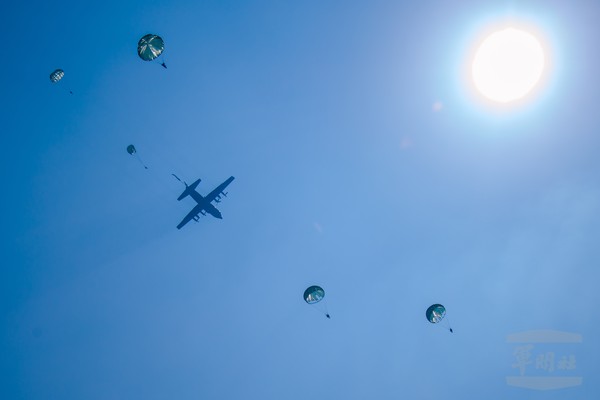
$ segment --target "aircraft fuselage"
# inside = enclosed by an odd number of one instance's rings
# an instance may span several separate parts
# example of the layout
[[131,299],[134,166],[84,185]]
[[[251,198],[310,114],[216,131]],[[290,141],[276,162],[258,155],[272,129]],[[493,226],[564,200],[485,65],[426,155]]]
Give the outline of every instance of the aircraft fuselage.
[[187,196],[191,196],[197,204],[186,216],[177,227],[179,229],[192,219],[198,222],[199,214],[205,215],[207,213],[218,219],[222,219],[221,213],[212,203],[213,200],[219,202],[221,194],[226,195],[224,191],[225,187],[231,183],[234,179],[233,175],[216,188],[205,197],[201,195],[195,190],[201,179],[199,179],[189,186],[186,183],[186,188],[182,194],[177,199],[181,200]]

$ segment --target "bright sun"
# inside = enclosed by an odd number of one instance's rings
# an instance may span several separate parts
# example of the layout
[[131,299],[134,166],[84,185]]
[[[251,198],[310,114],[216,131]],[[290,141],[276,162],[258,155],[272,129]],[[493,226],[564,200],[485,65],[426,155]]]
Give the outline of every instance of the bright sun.
[[545,60],[541,44],[534,36],[524,31],[513,28],[508,28],[494,33],[485,39],[476,52],[472,66],[472,74],[475,87],[486,97],[496,102],[507,103],[525,96],[538,82],[543,72]]

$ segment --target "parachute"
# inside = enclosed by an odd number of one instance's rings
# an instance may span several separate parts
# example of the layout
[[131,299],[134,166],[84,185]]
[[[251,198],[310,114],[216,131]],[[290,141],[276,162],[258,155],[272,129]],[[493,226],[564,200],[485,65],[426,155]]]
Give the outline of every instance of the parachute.
[[52,83],[56,83],[60,81],[64,76],[64,71],[61,69],[57,69],[50,74],[50,79]]
[[311,286],[305,290],[304,295],[304,300],[309,304],[314,304],[319,302],[323,299],[325,294],[324,290],[320,287],[315,285],[316,286]]
[[[51,82],[54,84],[55,84],[62,80],[65,74],[63,70],[61,69],[57,69],[51,73],[49,77]],[[73,94],[71,90],[68,91],[70,92],[68,93]]]
[[[164,49],[164,41],[160,36],[152,34],[147,34],[140,39],[138,43],[137,51],[140,58],[145,61],[152,61],[158,57],[163,53]],[[165,68],[167,67],[164,61],[160,64]]]
[[[446,309],[443,305],[439,304],[432,304],[426,311],[426,317],[429,322],[433,324],[437,324],[441,322],[444,318],[446,314]],[[446,319],[446,325],[450,332],[453,332],[452,328],[448,324]]]
[[128,154],[133,155],[135,156],[142,166],[144,166],[145,169],[149,169],[148,168],[143,162],[137,153],[137,151],[134,145],[133,144],[129,144],[126,149]]
[[310,305],[315,305],[319,304],[316,308],[323,312],[327,318],[330,318],[325,302],[319,303],[324,299],[325,293],[323,289],[319,286],[314,285],[307,288],[304,292],[303,298],[306,303]]

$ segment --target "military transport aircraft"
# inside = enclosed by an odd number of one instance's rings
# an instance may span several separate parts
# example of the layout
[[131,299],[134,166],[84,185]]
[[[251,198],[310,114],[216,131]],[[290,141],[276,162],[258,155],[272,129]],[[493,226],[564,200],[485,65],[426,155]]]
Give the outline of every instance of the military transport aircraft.
[[225,181],[212,191],[205,197],[202,196],[195,190],[201,180],[200,178],[190,185],[185,184],[186,188],[182,194],[178,198],[178,202],[189,195],[198,203],[185,217],[176,228],[180,229],[192,219],[197,222],[199,219],[199,214],[206,215],[207,212],[217,219],[222,219],[222,216],[220,212],[216,207],[212,205],[212,201],[219,203],[222,195],[226,197],[227,193],[223,191],[235,178],[232,176]]

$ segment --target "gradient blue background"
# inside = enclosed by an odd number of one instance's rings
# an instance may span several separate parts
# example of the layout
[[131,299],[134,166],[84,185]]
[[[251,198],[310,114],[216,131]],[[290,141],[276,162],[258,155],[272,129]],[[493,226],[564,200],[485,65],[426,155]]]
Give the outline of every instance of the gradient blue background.
[[[593,399],[600,393],[598,357],[600,329],[597,316],[600,206],[598,111],[600,82],[600,4],[596,1],[281,1],[213,1],[12,2],[0,14],[3,43],[1,128],[2,222],[0,293],[0,398],[10,399]],[[523,106],[499,112],[472,95],[463,75],[471,47],[490,22],[527,21],[543,33],[552,50],[552,68],[543,87]],[[517,375],[507,334],[535,329],[552,329],[583,334],[583,343],[573,347],[582,386],[558,391],[531,391],[507,386],[505,376]],[[198,189],[203,195],[232,174],[236,177],[220,207],[224,220],[205,218],[178,231],[175,226],[193,206],[192,200],[175,201],[183,187],[170,173],[188,180],[203,179]],[[137,58],[136,41],[146,33],[158,33],[165,39],[167,70]],[[311,283],[324,286],[331,320],[309,308],[300,296]],[[454,335],[426,322],[424,309],[437,301],[446,305]],[[148,170],[124,152],[129,143],[135,144]],[[67,73],[59,86],[50,84],[48,74],[58,67]]]

